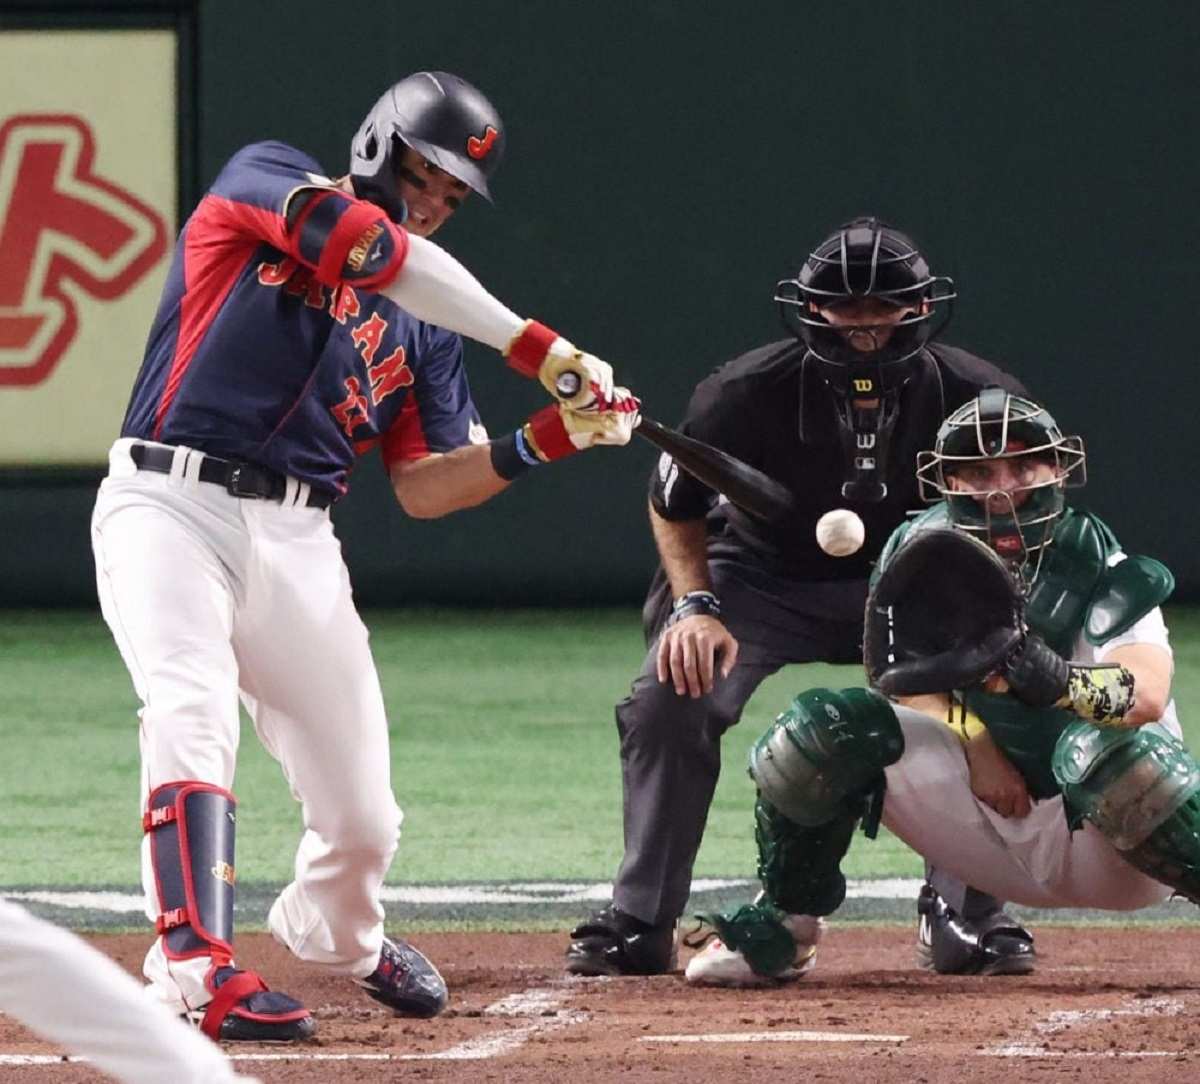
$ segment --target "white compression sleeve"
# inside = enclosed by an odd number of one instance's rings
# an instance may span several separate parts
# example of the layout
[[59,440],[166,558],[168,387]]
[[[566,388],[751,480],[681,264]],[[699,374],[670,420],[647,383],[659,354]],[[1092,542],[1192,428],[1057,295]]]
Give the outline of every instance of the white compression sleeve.
[[397,277],[379,291],[418,319],[456,332],[503,352],[520,330],[525,322],[488,292],[460,262],[432,241],[410,234],[408,255]]

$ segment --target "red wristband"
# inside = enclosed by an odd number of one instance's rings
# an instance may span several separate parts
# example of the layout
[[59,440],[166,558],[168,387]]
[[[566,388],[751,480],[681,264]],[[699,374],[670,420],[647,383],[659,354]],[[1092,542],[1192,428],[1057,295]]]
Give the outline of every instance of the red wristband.
[[507,353],[508,365],[524,376],[532,378],[536,376],[552,345],[559,337],[557,333],[539,322],[530,319],[509,346]]
[[549,405],[528,418],[526,425],[536,452],[547,461],[553,461],[576,453],[579,449],[573,444],[562,420],[559,405]]

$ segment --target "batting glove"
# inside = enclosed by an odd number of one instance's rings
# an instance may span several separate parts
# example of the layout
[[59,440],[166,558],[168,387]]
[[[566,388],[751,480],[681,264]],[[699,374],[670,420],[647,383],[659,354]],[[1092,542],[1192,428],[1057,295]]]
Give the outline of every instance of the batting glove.
[[615,387],[606,406],[596,403],[584,409],[576,409],[561,403],[544,408],[529,419],[523,430],[525,442],[544,463],[599,445],[627,445],[640,419],[640,402],[627,388]]
[[571,343],[546,326],[529,319],[503,352],[510,366],[528,377],[536,376],[553,397],[578,411],[595,405],[604,410],[610,403],[614,392],[612,367],[597,357],[579,350]]

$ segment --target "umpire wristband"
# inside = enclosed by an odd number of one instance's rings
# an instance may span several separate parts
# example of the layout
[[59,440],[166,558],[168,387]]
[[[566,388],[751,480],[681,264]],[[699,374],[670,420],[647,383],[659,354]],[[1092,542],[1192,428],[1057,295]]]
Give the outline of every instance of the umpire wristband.
[[674,600],[672,611],[666,625],[671,625],[687,617],[699,614],[719,618],[721,611],[720,601],[714,593],[704,590],[699,590],[686,593]]
[[490,453],[492,466],[497,475],[508,482],[535,467],[543,463],[527,445],[522,427],[507,435],[490,442]]

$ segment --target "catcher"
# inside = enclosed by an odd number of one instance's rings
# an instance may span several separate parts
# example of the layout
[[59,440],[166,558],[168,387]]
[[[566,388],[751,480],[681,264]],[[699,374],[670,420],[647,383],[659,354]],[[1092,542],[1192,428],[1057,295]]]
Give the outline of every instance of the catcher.
[[[1064,489],[1085,482],[1085,453],[1079,437],[1065,437],[1044,407],[991,387],[946,419],[933,450],[917,460],[923,496],[938,503],[895,531],[882,553],[867,605],[864,653],[871,689],[811,690],[798,695],[751,750],[749,770],[759,789],[755,815],[762,895],[736,912],[704,916],[688,943],[702,947],[685,970],[690,983],[757,986],[797,977],[812,968],[823,922],[846,895],[839,865],[859,821],[870,836],[881,822],[929,861],[997,897],[1032,906],[1132,910],[1160,902],[1176,892],[1200,904],[1200,766],[1184,746],[1170,693],[1172,654],[1159,605],[1175,586],[1169,570],[1149,557],[1125,556],[1113,534],[1096,516],[1066,507]],[[919,958],[927,965],[953,963],[929,957],[970,948],[932,935],[946,916],[927,898],[920,907]]]

